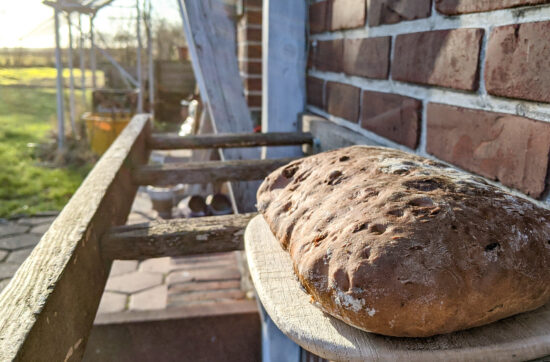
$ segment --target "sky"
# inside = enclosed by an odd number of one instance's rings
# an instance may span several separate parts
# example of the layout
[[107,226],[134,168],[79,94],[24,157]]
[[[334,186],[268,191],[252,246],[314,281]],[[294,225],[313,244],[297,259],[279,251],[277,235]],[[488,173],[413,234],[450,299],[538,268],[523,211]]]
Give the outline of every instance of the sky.
[[[18,0],[12,1],[0,0],[0,48],[10,47],[41,48],[53,48],[55,44],[53,9],[43,4],[41,0]],[[135,27],[135,8],[136,0],[115,0],[112,5],[104,8],[99,11],[94,22],[95,28],[107,33],[113,32],[119,27]],[[177,2],[179,0],[152,0],[153,16],[156,20],[163,18],[170,22],[181,23]],[[68,30],[66,17],[61,17],[62,21],[60,30],[62,46],[66,47],[68,43]],[[83,16],[84,30],[87,30],[89,21],[87,16]],[[77,24],[78,20],[76,13],[72,18],[73,23]],[[73,30],[73,36],[76,42],[77,32]]]

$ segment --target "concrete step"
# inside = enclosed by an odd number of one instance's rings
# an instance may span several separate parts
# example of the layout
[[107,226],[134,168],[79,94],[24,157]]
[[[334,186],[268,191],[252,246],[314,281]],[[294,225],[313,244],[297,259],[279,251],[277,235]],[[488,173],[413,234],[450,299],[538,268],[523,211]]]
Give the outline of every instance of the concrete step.
[[245,300],[236,301],[214,302],[189,305],[184,308],[153,311],[119,313],[100,316],[94,324],[83,360],[87,362],[98,361],[106,362],[163,361],[261,361],[261,328],[259,316],[255,301]]

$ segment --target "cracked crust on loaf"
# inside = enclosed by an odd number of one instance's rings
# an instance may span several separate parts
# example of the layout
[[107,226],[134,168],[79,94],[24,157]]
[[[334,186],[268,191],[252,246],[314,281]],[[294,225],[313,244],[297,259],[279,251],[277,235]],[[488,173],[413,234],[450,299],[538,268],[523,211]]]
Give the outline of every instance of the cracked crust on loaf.
[[480,178],[427,159],[396,150],[376,147],[354,146],[300,159],[276,170],[265,179],[258,192],[258,208],[284,249],[289,252],[298,279],[320,308],[334,317],[363,330],[393,336],[422,337],[451,332],[482,325],[516,314],[538,308],[550,300],[550,211],[492,185]]

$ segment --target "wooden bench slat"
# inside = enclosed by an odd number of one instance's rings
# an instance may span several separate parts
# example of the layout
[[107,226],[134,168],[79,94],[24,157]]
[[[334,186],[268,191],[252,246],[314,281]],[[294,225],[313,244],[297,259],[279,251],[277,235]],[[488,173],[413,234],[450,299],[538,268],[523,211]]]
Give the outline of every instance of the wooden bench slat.
[[130,170],[133,166],[145,163],[148,158],[146,143],[150,126],[148,115],[136,115],[90,173],[0,295],[0,361],[20,360],[25,361],[43,360],[50,361],[81,360],[110,268],[110,261],[105,261],[100,254],[99,241],[102,234],[113,226],[124,224],[138,187],[132,184]]
[[182,137],[175,134],[152,134],[148,142],[148,146],[152,149],[164,150],[177,149],[197,149],[220,148],[235,148],[265,146],[279,146],[313,144],[313,135],[308,132],[303,133],[299,132],[273,132],[271,133],[222,133],[218,134],[195,136],[188,136]]
[[246,225],[257,213],[203,217],[195,218],[166,220],[134,225],[115,227],[103,236],[101,243],[102,254],[106,259],[115,260],[141,260],[149,258],[172,256],[182,256],[239,250],[243,250],[243,235]]
[[296,158],[282,158],[280,159],[252,160],[215,161],[205,162],[175,163],[170,163],[162,165],[156,165],[142,166],[134,170],[133,175],[134,182],[139,185],[148,185],[163,186],[180,184],[191,184],[212,182],[260,180],[276,169],[287,164]]

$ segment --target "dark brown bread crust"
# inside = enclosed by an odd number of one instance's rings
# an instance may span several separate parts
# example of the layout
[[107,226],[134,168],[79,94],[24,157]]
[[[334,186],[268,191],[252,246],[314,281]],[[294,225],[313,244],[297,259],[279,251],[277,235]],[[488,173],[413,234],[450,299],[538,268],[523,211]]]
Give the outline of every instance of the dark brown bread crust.
[[275,171],[265,179],[258,192],[258,207],[275,235],[290,254],[298,278],[313,299],[324,311],[360,329],[392,336],[422,337],[475,327],[542,306],[550,300],[550,211],[487,183],[481,179],[430,160],[395,150],[375,147],[354,146],[297,160]]

